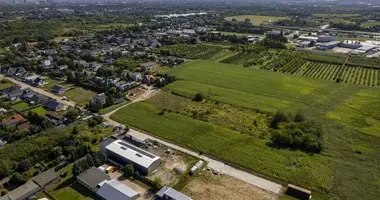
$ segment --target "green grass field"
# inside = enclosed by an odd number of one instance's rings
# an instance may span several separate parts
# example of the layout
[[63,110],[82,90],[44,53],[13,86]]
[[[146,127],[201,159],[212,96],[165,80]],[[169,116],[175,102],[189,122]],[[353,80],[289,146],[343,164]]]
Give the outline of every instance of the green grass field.
[[286,19],[286,17],[269,16],[251,15],[240,15],[238,16],[234,16],[225,18],[225,20],[230,21],[234,18],[238,21],[245,21],[246,18],[250,19],[253,25],[260,25],[263,23],[272,23],[279,20]]
[[12,106],[10,107],[13,109],[21,112],[22,111],[23,111],[29,108],[30,107],[28,103],[22,102],[19,103]]
[[88,90],[78,87],[74,88],[76,89],[68,90],[63,94],[62,95],[67,97],[68,99],[73,101],[79,105],[80,106],[85,106],[88,102],[90,98],[96,95],[96,93],[92,91]]
[[39,116],[45,116],[45,115],[48,111],[44,108],[41,106],[28,110],[25,114],[24,112],[25,116],[29,111],[37,113]]
[[0,90],[7,88],[13,85],[12,83],[8,82],[6,83],[0,83]]
[[[171,112],[161,113],[160,104],[151,100],[134,104],[122,109],[110,117],[116,120],[143,130],[186,147],[194,149],[219,158],[255,173],[278,180],[282,183],[293,183],[311,189],[325,199],[375,199],[380,196],[380,177],[379,173],[380,167],[376,162],[380,157],[380,139],[377,133],[380,127],[378,107],[378,99],[379,93],[375,88],[371,88],[303,77],[230,65],[197,60],[173,69],[170,73],[180,79],[164,88],[169,92],[175,92],[191,98],[198,92],[202,92],[205,98],[241,108],[273,112],[279,110],[294,112],[302,111],[307,117],[316,121],[323,126],[325,131],[324,142],[324,149],[321,154],[312,155],[297,151],[273,148],[267,145],[268,140],[235,131],[218,125],[211,120],[207,122],[198,120],[187,116],[173,108]],[[173,100],[161,98],[164,103]]]

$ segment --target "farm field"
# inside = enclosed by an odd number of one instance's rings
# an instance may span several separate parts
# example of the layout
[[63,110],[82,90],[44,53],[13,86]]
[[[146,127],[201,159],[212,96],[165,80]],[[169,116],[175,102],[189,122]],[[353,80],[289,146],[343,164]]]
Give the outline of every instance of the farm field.
[[[177,76],[180,80],[165,87],[167,91],[183,95],[188,98],[193,98],[195,93],[202,92],[205,98],[215,102],[225,103],[238,108],[253,109],[253,114],[258,110],[272,113],[277,110],[295,112],[302,111],[305,115],[321,124],[326,133],[324,139],[324,149],[321,154],[310,155],[297,151],[291,151],[284,149],[276,149],[267,145],[268,139],[258,137],[254,134],[241,134],[241,130],[236,131],[222,126],[214,121],[201,121],[176,110],[175,105],[179,104],[175,98],[161,98],[174,106],[162,114],[162,106],[158,99],[153,99],[128,106],[111,116],[115,120],[143,130],[186,147],[194,149],[230,162],[256,173],[288,183],[296,184],[311,189],[324,199],[376,199],[380,194],[378,189],[379,172],[380,168],[374,161],[380,159],[380,139],[377,134],[380,123],[376,111],[379,104],[375,97],[379,95],[375,88],[356,85],[338,83],[317,79],[238,66],[197,60],[173,69],[169,74]],[[351,123],[364,116],[364,124],[362,119],[356,123]],[[330,77],[326,72],[322,77]],[[307,173],[308,179],[304,178]]]
[[[146,103],[139,102],[126,107],[110,116],[113,120],[133,126],[155,134],[160,137],[165,139],[206,154],[216,156],[230,163],[234,163],[238,166],[278,179],[285,181],[290,181],[314,188],[323,188],[328,191],[331,186],[331,180],[332,172],[329,168],[330,162],[329,158],[319,155],[313,156],[313,164],[311,164],[311,158],[305,153],[299,151],[277,150],[267,146],[267,140],[263,140],[244,134],[214,125],[210,123],[197,120],[175,113],[166,113],[162,115],[156,114],[161,110],[157,107]],[[304,173],[310,173],[307,179],[300,179]],[[297,163],[297,168],[291,165]],[[270,157],[271,160],[265,159]],[[149,123],[145,122],[149,119]]]
[[157,49],[156,51],[164,55],[168,55],[168,56],[172,55],[191,59],[206,59],[216,54],[221,51],[223,47],[216,45],[200,44],[196,45],[182,44],[176,44],[178,45],[174,45],[162,47]]
[[230,21],[234,18],[238,21],[246,21],[244,20],[248,18],[252,23],[254,25],[261,25],[263,23],[267,23],[267,22],[271,23],[279,20],[286,19],[286,17],[269,16],[251,15],[240,15],[238,16],[234,16],[225,18],[225,20]]

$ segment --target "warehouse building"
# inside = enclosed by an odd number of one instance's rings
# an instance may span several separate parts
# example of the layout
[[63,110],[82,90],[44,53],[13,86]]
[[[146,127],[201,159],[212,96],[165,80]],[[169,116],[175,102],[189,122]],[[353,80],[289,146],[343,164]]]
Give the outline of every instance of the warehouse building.
[[105,181],[99,184],[100,186],[99,190],[97,191],[97,195],[102,198],[100,199],[107,200],[134,200],[141,196],[140,195],[139,193],[120,182],[116,180],[111,180],[109,181]]
[[321,50],[325,50],[332,49],[338,46],[341,42],[337,41],[333,41],[331,42],[330,42],[322,44],[319,45],[319,49]]
[[156,197],[156,199],[165,200],[192,200],[191,197],[188,196],[173,189],[173,188],[165,186],[164,186],[157,192]]
[[159,157],[137,147],[122,140],[116,140],[106,146],[106,153],[107,159],[116,162],[119,166],[123,167],[127,164],[132,164],[136,170],[146,175],[150,173],[160,166],[160,157]]
[[336,37],[332,36],[324,35],[322,35],[318,37],[318,42],[329,42],[336,41]]
[[99,188],[99,184],[105,181],[111,180],[109,175],[105,173],[99,169],[95,167],[92,167],[89,169],[77,176],[77,181],[82,185],[88,189],[96,193]]

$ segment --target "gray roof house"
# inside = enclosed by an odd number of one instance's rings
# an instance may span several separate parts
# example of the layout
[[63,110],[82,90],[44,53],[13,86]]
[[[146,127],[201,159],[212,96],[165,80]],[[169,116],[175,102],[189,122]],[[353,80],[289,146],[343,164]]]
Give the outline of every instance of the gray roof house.
[[34,105],[45,104],[49,99],[48,97],[38,94],[37,94],[33,96],[28,99],[29,103]]
[[9,199],[12,200],[22,200],[26,199],[31,196],[32,196],[38,192],[40,191],[40,187],[35,183],[32,181],[28,181],[28,182],[18,188],[14,190],[9,193]]
[[36,93],[28,88],[24,90],[23,91],[22,98],[24,99],[28,99],[34,96],[35,94],[36,96]]
[[54,170],[55,169],[50,169],[32,178],[33,181],[42,188],[58,179],[58,175],[57,174]]
[[18,67],[16,68],[9,68],[7,72],[7,75],[10,76],[21,76],[25,74],[26,72],[27,74],[27,72],[24,67]]
[[193,200],[190,197],[173,189],[173,188],[165,186],[163,186],[157,193],[156,195],[157,199],[166,200]]
[[139,193],[120,182],[114,179],[115,180],[105,181],[99,184],[101,186],[97,192],[97,195],[101,197],[102,199],[107,200],[134,200],[141,196],[140,195]]
[[16,90],[11,92],[12,93],[7,94],[7,99],[12,100],[18,99],[22,97],[24,90],[20,89]]
[[56,85],[50,90],[54,93],[61,94],[65,92],[66,92],[66,88],[64,86],[58,85]]
[[55,100],[51,99],[49,99],[49,100],[45,102],[44,107],[49,110],[58,111],[62,110],[64,107],[64,105]]
[[111,180],[110,176],[99,169],[95,167],[92,167],[89,169],[77,176],[77,179],[80,184],[92,191],[96,193],[97,192],[99,188],[98,187],[99,184],[105,181]]
[[1,91],[2,96],[3,95],[6,95],[15,91],[21,90],[21,86],[17,85],[13,85],[10,87],[6,88]]
[[105,94],[106,93],[101,93],[99,94],[98,94],[92,98],[92,100],[95,104],[102,105],[106,104],[106,98],[107,98]]
[[141,64],[141,70],[143,71],[147,71],[154,68],[158,66],[159,65],[155,62],[149,62]]

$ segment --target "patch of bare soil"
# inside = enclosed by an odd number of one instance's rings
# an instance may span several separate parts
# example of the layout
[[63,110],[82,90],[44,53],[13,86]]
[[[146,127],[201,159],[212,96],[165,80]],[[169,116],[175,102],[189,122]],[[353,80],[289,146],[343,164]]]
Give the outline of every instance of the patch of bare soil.
[[229,176],[224,175],[222,176],[213,174],[209,172],[204,171],[201,176],[190,180],[188,184],[183,188],[184,193],[190,196],[194,199],[199,200],[218,200],[222,199],[227,200],[237,200],[235,199],[244,200],[277,200],[280,198],[276,195],[271,193],[239,180]]

